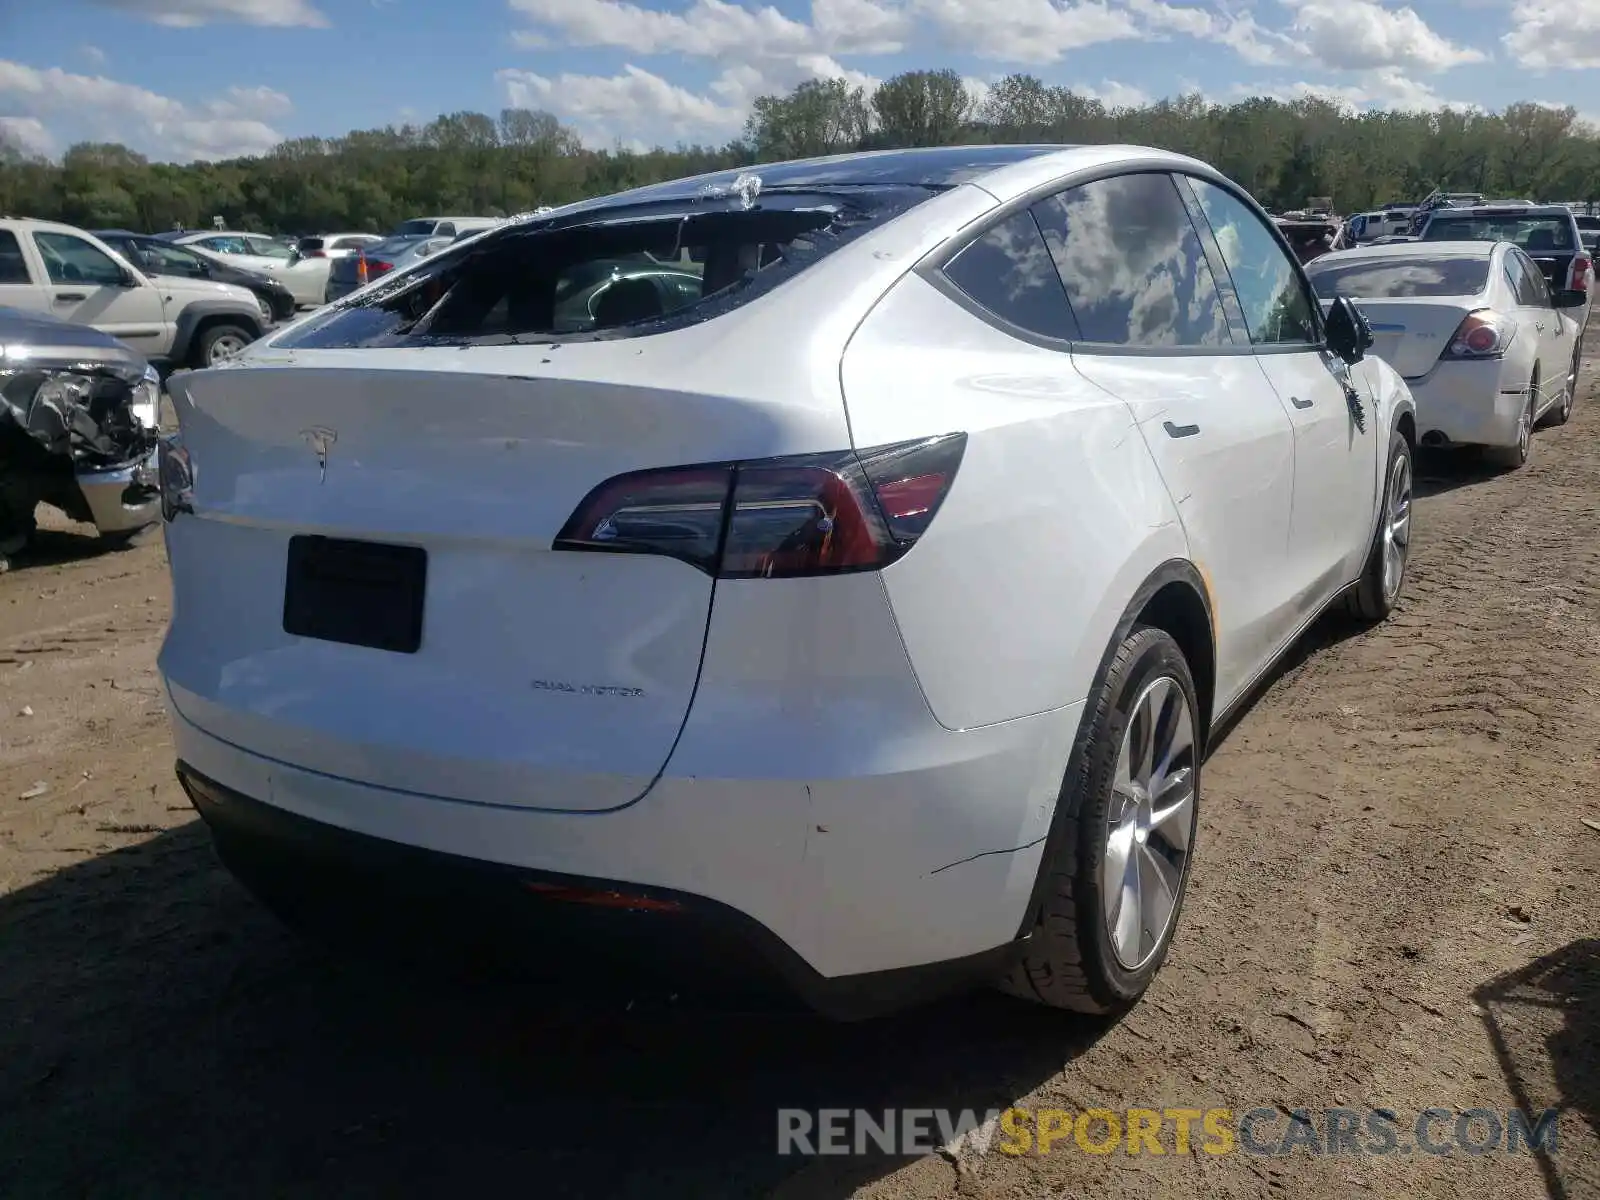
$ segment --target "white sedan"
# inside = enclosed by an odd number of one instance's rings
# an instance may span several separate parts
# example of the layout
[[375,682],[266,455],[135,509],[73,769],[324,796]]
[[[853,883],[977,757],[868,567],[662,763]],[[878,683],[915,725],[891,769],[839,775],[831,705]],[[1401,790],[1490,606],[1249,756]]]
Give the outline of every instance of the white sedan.
[[1373,350],[1404,377],[1416,403],[1421,445],[1485,445],[1502,464],[1515,468],[1528,461],[1534,428],[1542,421],[1565,424],[1573,406],[1580,360],[1580,327],[1573,314],[1581,313],[1588,297],[1581,291],[1550,291],[1539,267],[1515,243],[1465,242],[1420,242],[1368,247],[1330,254],[1308,265],[1307,272],[1325,304],[1340,296],[1354,300],[1368,319],[1375,338]]
[[[1324,312],[1270,220],[1242,188],[1193,158],[1137,147],[965,146],[838,156],[681,180],[506,222],[291,325],[225,366],[173,378],[180,435],[163,454],[163,508],[175,599],[160,662],[184,784],[228,865],[276,910],[305,925],[497,942],[567,977],[581,969],[623,981],[774,976],[826,1013],[853,1017],[982,982],[1057,1008],[1116,1013],[1143,994],[1171,945],[1195,853],[1203,768],[1212,736],[1319,614],[1337,603],[1378,622],[1399,602],[1411,540],[1413,401],[1347,300]],[[577,328],[563,328],[563,302],[597,278],[608,283]]]

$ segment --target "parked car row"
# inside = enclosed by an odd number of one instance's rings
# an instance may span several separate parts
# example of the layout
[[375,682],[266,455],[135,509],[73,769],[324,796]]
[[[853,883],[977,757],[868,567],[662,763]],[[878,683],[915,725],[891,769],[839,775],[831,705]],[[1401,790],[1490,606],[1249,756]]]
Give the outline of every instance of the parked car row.
[[1307,265],[1308,274],[1325,304],[1347,297],[1363,310],[1375,335],[1374,352],[1392,365],[1406,381],[1416,403],[1420,444],[1433,446],[1481,446],[1507,467],[1520,467],[1530,456],[1533,430],[1541,423],[1565,424],[1576,396],[1582,339],[1592,305],[1594,259],[1582,239],[1575,215],[1566,206],[1498,203],[1465,207],[1435,207],[1417,238],[1328,254]]
[[34,220],[0,218],[0,306],[51,316],[91,327],[114,337],[145,358],[169,367],[209,366],[240,351],[272,324],[257,293],[207,273],[147,273],[99,238],[75,227]]
[[[39,504],[50,504],[75,519],[91,523],[105,539],[122,539],[159,518],[155,452],[162,370],[212,366],[229,359],[305,304],[321,305],[330,273],[372,245],[389,243],[367,234],[336,234],[287,242],[264,235],[223,231],[175,231],[160,236],[125,230],[88,231],[51,222],[0,218],[0,570],[28,542]],[[492,219],[423,218],[434,237],[397,239],[434,250],[495,223]],[[414,256],[395,254],[373,261],[374,275],[409,263]]]

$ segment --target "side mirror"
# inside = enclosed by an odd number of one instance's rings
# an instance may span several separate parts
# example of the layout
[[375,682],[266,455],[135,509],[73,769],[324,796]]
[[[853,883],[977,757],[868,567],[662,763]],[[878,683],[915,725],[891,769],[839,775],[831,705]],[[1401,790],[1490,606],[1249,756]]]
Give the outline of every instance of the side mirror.
[[1589,301],[1587,291],[1582,289],[1555,289],[1552,294],[1552,307],[1558,309],[1579,308]]
[[1363,359],[1365,353],[1373,344],[1374,338],[1369,324],[1364,316],[1349,298],[1339,297],[1331,302],[1325,322],[1327,343],[1330,350],[1348,364],[1354,365]]
[[124,268],[119,271],[119,286],[123,288],[135,288],[139,286],[141,281],[131,270]]

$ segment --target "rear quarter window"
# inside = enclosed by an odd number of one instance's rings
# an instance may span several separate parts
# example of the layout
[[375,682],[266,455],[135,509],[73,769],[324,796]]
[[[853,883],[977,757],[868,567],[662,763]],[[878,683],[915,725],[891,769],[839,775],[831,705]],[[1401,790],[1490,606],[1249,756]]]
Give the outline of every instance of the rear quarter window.
[[[342,348],[464,343],[483,344],[641,336],[711,319],[748,303],[934,194],[937,189],[895,185],[824,192],[764,193],[760,202],[746,209],[735,198],[631,208],[594,208],[571,216],[502,227],[399,272],[289,332],[277,345],[287,348]],[[676,261],[668,279],[658,268],[663,261]]]
[[944,274],[968,299],[1003,322],[1034,335],[1070,341],[1077,333],[1062,285],[1038,225],[1030,212],[1022,211],[996,225],[956,255],[944,269]]

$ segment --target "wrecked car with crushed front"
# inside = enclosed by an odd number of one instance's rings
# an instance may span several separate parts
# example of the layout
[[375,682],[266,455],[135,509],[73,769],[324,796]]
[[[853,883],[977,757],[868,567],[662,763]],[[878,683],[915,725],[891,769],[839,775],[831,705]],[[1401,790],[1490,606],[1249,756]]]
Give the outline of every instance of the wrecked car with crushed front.
[[123,541],[158,519],[160,513],[155,454],[159,415],[160,377],[142,356],[106,333],[43,315],[0,306],[0,570],[25,546],[35,531],[37,506],[48,504],[74,520],[92,524],[104,539]]

